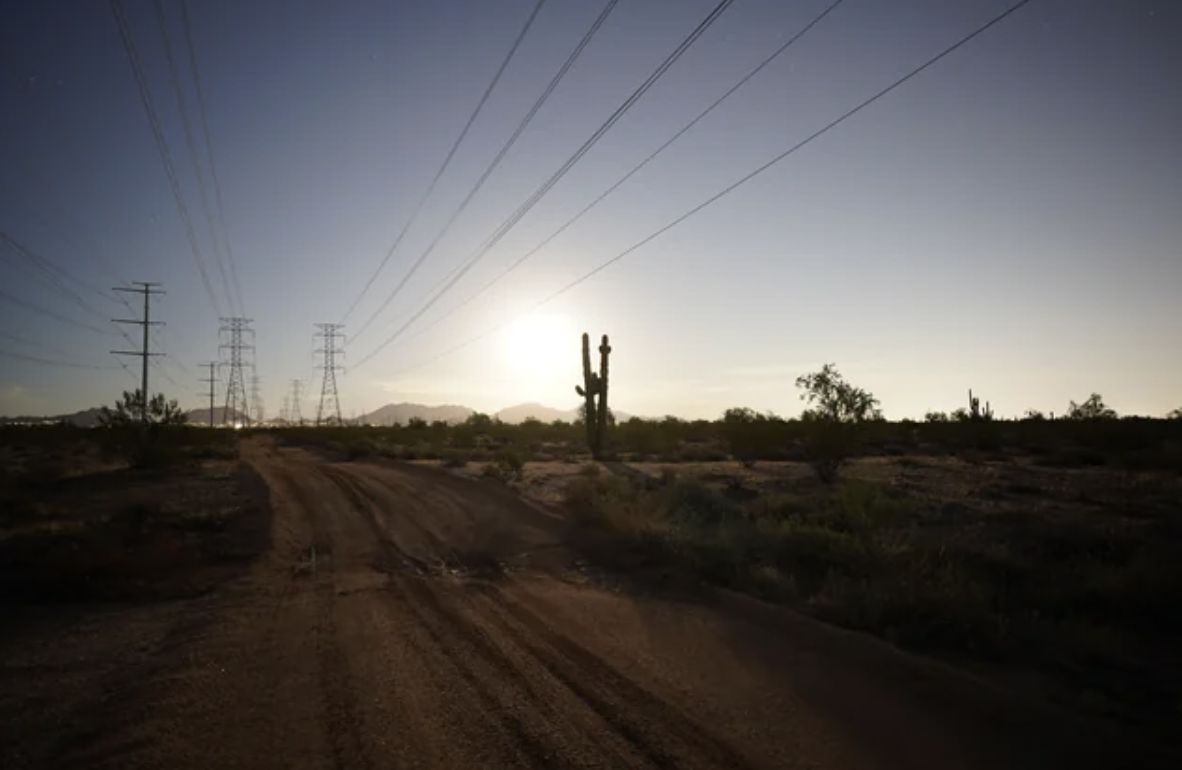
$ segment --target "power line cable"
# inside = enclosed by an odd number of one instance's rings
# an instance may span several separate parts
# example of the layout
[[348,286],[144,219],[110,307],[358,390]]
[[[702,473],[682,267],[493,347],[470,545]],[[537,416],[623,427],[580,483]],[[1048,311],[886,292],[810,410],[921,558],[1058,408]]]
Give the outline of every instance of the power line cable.
[[161,35],[166,62],[172,87],[176,100],[186,147],[189,153],[195,176],[198,192],[199,203],[208,229],[216,265],[230,308],[237,314],[234,296],[224,263],[225,259],[219,240],[200,163],[200,156],[194,138],[186,101],[173,51],[162,0],[154,0],[153,5],[156,22]]
[[[161,333],[154,336],[151,341],[154,351],[160,355],[153,360],[158,363],[176,367],[179,373],[184,375],[191,379],[195,375],[181,361],[170,353],[160,339],[164,335]],[[166,326],[160,327],[161,332],[168,327]]]
[[496,230],[467,260],[463,267],[454,275],[442,289],[371,353],[367,358],[372,356],[389,345],[441,298],[505,236],[618,121],[718,19],[735,0],[722,0],[694,30],[583,144],[572,156],[507,219]]
[[177,176],[176,171],[143,70],[141,62],[123,12],[120,0],[109,0],[109,4],[116,22],[124,50],[130,63],[141,103],[144,108],[157,149],[166,173],[176,208],[181,219],[191,252],[197,265],[208,298],[217,318],[223,315],[211,283]]
[[7,339],[20,345],[46,351],[59,356],[68,358],[72,355],[53,346],[51,346],[0,330],[0,337]]
[[[809,32],[846,0],[835,0],[800,30],[678,131],[606,190],[534,247],[516,260],[477,291],[411,336],[417,338],[477,299],[543,249],[592,210],[688,132],[729,98]],[[461,265],[434,288],[436,288],[452,278]]]
[[149,363],[156,371],[160,375],[175,387],[184,391],[185,386],[183,386],[174,379],[160,361],[159,359],[154,359]]
[[48,283],[80,307],[97,318],[105,320],[105,316],[88,303],[76,292],[64,283],[67,279],[93,291],[99,291],[72,276],[67,271],[34,252],[3,230],[0,230],[0,241],[9,246],[11,250],[17,253],[36,266]]
[[417,270],[451,229],[455,222],[509,152],[605,22],[620,0],[610,0],[524,117],[476,182],[402,280],[380,306],[359,329],[354,338],[363,333],[393,300]]
[[[722,190],[676,218],[648,236],[548,296],[525,312],[416,365],[397,372],[402,374],[422,367],[453,354],[488,337],[513,323],[523,316],[535,311],[596,275],[719,200],[795,153],[826,133],[884,97],[1014,14],[1033,0],[1019,1],[878,92]],[[354,365],[354,371],[371,359],[377,351],[373,352]]]
[[90,293],[108,300],[115,300],[110,295],[76,276],[68,270],[29,248],[5,231],[0,228],[0,240],[33,264],[40,270],[44,277],[64,292],[74,293],[62,286],[62,282],[67,281]]
[[0,350],[0,357],[31,363],[68,368],[95,370],[112,370],[118,367],[108,365],[81,364],[72,362],[61,361],[6,351]]
[[[67,123],[51,103],[34,96],[32,89],[27,87],[32,78],[24,73],[23,68],[4,51],[0,49],[0,69],[8,72],[27,102],[48,115],[50,132],[55,135],[61,152],[71,163],[80,175],[95,178],[93,167],[79,159],[73,150],[68,137],[61,127]],[[60,205],[60,196],[56,194],[56,190],[48,181],[49,177],[40,169],[33,169],[33,159],[24,157],[20,166],[32,180],[33,184],[40,187],[59,203],[58,219],[63,220],[83,242],[93,262],[105,272],[108,278],[118,281],[122,280],[112,266],[113,262],[109,252],[95,246],[94,242],[86,236],[79,224]],[[46,218],[38,212],[34,215],[50,226]],[[78,248],[78,243],[72,243],[73,247]]]
[[161,328],[161,333],[157,335],[157,342],[160,351],[165,353],[170,361],[181,369],[184,374],[188,375],[191,379],[195,376],[193,371],[187,366],[181,358],[171,354],[163,347],[164,343],[159,342],[159,338],[163,338],[164,342],[168,343],[175,348],[190,355],[187,355],[192,361],[191,351],[188,347],[181,343],[177,337],[169,331],[169,327],[165,326]]
[[[426,191],[415,207],[397,238],[346,313],[342,322],[343,324],[356,308],[387,264],[414,222],[454,157],[508,66],[544,4],[547,0],[538,0],[531,13],[469,118],[463,129],[452,145],[443,162]],[[394,295],[398,292],[425,258],[421,256],[395,290]],[[372,318],[363,327],[369,324]]]
[[0,298],[31,311],[74,327],[94,332],[98,334],[114,336],[117,332],[113,329],[105,329],[73,319],[25,300],[0,289]]
[[236,262],[228,235],[222,192],[213,149],[202,82],[196,56],[186,0],[181,0],[180,4],[183,29],[197,98],[198,110],[214,192],[215,199],[225,253],[230,269],[230,275],[239,307],[245,315],[245,307],[242,297],[241,286],[237,272]]

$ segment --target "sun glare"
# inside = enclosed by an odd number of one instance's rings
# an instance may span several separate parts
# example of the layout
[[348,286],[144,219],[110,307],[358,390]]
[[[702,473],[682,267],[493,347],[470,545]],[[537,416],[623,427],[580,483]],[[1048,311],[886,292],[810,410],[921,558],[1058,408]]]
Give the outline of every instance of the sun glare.
[[504,338],[506,359],[513,373],[522,376],[543,379],[549,379],[562,373],[563,368],[569,368],[569,359],[577,354],[577,340],[572,337],[567,319],[563,316],[550,314],[531,314],[513,323],[506,331]]

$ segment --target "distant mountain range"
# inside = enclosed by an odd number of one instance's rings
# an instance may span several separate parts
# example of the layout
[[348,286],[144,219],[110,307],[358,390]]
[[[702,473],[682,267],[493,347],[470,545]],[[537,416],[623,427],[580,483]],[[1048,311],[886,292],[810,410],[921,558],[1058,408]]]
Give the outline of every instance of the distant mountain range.
[[[416,418],[429,422],[442,421],[452,424],[461,423],[477,411],[463,405],[447,405],[433,406],[411,403],[400,403],[387,405],[349,421],[355,424],[384,426],[398,424],[404,425]],[[491,415],[508,424],[518,424],[531,417],[547,423],[557,420],[572,422],[577,419],[578,408],[562,410],[535,403],[527,403],[503,409]],[[93,427],[99,424],[100,409],[93,408],[74,413],[49,417],[42,416],[0,417],[0,424],[37,424],[62,422],[81,427]],[[187,411],[188,423],[196,425],[208,425],[210,412],[206,407]],[[216,407],[213,411],[213,422],[217,425],[235,421],[236,412],[229,412],[223,407]],[[617,421],[625,421],[631,416],[614,410]]]
[[[455,405],[429,406],[411,403],[387,404],[357,418],[356,423],[383,426],[397,424],[405,425],[412,419],[421,419],[428,422],[443,421],[453,424],[462,422],[477,411],[465,406]],[[518,424],[531,417],[547,423],[557,420],[572,422],[578,418],[578,408],[562,410],[536,403],[528,403],[506,408],[490,415],[508,424]],[[629,415],[614,410],[618,422],[629,419]]]
[[[0,424],[41,424],[62,422],[79,427],[98,427],[101,410],[97,407],[70,414],[54,416],[32,416],[0,417]],[[189,410],[186,414],[188,423],[195,425],[209,425],[210,412],[208,408]],[[213,410],[214,424],[219,425],[225,422],[234,422],[233,418],[241,415],[233,410],[227,411],[225,407],[217,407]],[[230,420],[223,419],[230,416]]]

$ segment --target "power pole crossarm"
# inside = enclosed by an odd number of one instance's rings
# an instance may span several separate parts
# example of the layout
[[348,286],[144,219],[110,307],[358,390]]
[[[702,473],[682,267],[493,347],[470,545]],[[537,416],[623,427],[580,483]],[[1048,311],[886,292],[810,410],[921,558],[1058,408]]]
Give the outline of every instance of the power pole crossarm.
[[216,393],[216,362],[208,362],[201,365],[209,368],[209,377],[202,382],[207,384],[209,389],[208,392],[200,394],[209,398],[209,414],[208,423],[211,429],[214,425],[215,401]]
[[115,355],[126,355],[139,356],[142,361],[141,390],[141,419],[146,426],[149,416],[149,361],[151,357],[162,354],[150,352],[150,327],[156,325],[163,325],[163,322],[152,321],[150,317],[151,306],[150,297],[164,295],[165,291],[155,288],[161,284],[150,282],[132,282],[137,288],[113,287],[114,291],[143,295],[143,320],[125,319],[113,319],[115,323],[136,324],[142,326],[142,349],[138,351],[110,351]]

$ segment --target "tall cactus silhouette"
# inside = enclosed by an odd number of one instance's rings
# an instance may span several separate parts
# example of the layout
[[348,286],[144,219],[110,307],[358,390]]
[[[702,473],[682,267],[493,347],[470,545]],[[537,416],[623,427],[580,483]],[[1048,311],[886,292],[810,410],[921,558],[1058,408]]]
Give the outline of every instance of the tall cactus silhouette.
[[980,408],[980,399],[973,396],[971,389],[969,389],[969,404],[970,408],[969,417],[971,421],[992,421],[994,414],[988,401],[983,412]]
[[600,372],[596,373],[592,368],[589,335],[585,332],[582,336],[582,355],[584,384],[576,387],[576,392],[585,399],[585,411],[584,418],[588,447],[595,459],[601,459],[607,429],[609,412],[607,403],[608,387],[609,356],[611,349],[607,335],[603,335],[599,346],[600,358]]

